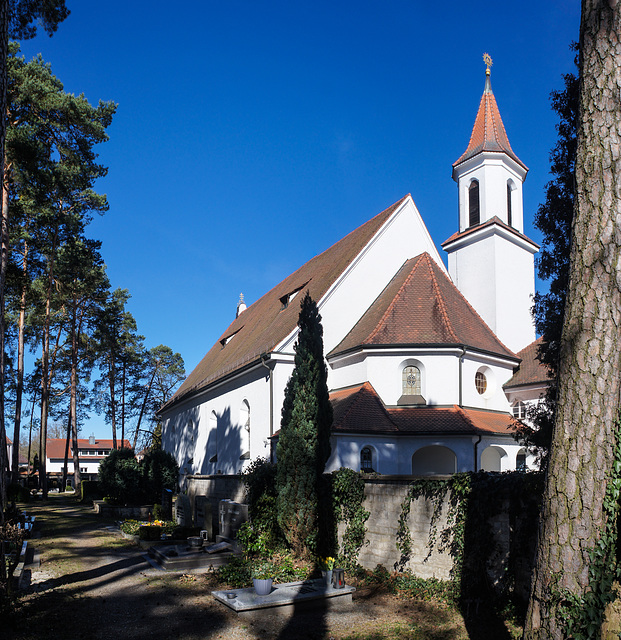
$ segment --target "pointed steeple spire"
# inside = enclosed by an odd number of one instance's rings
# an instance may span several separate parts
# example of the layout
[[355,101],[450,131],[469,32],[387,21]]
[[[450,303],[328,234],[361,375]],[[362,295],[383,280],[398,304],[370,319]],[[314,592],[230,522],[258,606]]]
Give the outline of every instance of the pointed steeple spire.
[[505,153],[527,171],[527,168],[514,153],[509,142],[491,86],[491,68],[492,61],[490,55],[484,54],[484,60],[487,66],[485,85],[469,143],[467,149],[453,165],[453,170],[462,163],[476,155],[483,152],[498,152]]

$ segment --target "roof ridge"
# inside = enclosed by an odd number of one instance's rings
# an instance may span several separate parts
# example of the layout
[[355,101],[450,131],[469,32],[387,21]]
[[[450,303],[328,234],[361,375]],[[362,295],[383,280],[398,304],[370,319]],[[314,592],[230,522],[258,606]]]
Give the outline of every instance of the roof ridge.
[[480,430],[475,424],[472,419],[468,414],[466,410],[461,406],[457,405],[453,405],[459,415],[474,429],[478,431]]
[[431,267],[431,264],[428,259],[427,265],[432,281],[432,285],[436,293],[441,309],[441,314],[452,337],[455,341],[459,342],[458,336],[456,335],[449,317],[444,298],[442,294],[434,271]]
[[[379,331],[383,325],[389,314],[394,308],[396,301],[412,277],[412,275],[423,257],[428,252],[424,252],[417,257],[409,259],[412,260],[416,259],[416,262],[411,269],[409,274],[402,284],[398,291],[396,293],[382,316],[376,326],[374,330],[370,333],[365,342],[370,342]],[[409,260],[408,260],[406,260],[401,267],[402,270]]]
[[363,383],[354,386],[359,386],[358,390],[353,393],[350,401],[346,410],[341,417],[339,422],[343,422],[345,419],[354,408],[356,404],[356,400],[365,389],[371,393],[373,397],[380,400],[379,405],[392,425],[398,428],[392,420],[385,408],[384,405],[373,386],[369,381],[364,381]]

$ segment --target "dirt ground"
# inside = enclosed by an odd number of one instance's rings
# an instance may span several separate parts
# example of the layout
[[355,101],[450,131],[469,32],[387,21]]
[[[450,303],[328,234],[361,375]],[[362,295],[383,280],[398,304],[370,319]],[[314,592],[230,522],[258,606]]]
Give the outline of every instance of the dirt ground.
[[402,639],[461,640],[471,637],[461,616],[444,605],[400,598],[377,589],[357,589],[351,610],[334,612],[320,610],[297,613],[288,618],[268,614],[255,621],[244,620],[213,599],[210,592],[218,588],[212,576],[205,573],[176,573],[163,571],[150,566],[140,549],[123,538],[109,521],[102,520],[91,509],[63,496],[51,496],[47,503],[36,502],[26,505],[27,512],[36,516],[36,531],[41,535],[30,542],[40,556],[40,567],[31,569],[30,584],[21,598],[13,621],[0,621],[0,638],[20,640],[98,639],[117,638],[125,639],[170,638],[189,640],[209,638],[227,640],[261,638],[360,640]]

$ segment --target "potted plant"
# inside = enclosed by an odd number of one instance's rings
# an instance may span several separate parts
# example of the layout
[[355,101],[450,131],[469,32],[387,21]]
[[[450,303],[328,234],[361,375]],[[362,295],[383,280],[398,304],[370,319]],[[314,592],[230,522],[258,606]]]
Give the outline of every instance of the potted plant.
[[325,557],[319,559],[318,564],[321,571],[326,584],[326,586],[330,586],[332,582],[332,577],[335,560],[333,557]]
[[261,596],[271,594],[273,579],[273,575],[274,571],[272,565],[268,562],[262,562],[254,566],[252,570],[253,583],[256,593]]

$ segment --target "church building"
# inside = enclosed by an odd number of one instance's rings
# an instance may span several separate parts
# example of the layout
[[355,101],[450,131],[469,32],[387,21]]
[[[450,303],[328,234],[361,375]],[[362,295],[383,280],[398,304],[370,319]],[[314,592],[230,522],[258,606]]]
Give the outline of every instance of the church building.
[[[431,475],[483,469],[500,471],[530,468],[534,459],[514,439],[514,414],[520,419],[525,403],[537,401],[541,370],[534,358],[535,331],[530,311],[534,289],[534,256],[539,246],[523,234],[522,186],[528,170],[511,148],[492,90],[488,66],[483,94],[467,149],[453,165],[453,178],[458,186],[459,230],[441,245],[448,255],[448,271],[410,194],[379,213],[301,267],[247,308],[241,296],[236,317],[162,410],[163,447],[176,456],[185,485],[204,479],[238,475],[253,459],[274,457],[286,384],[292,372],[300,301],[306,290],[317,303],[322,319],[330,395],[334,410],[331,456],[325,471],[344,467],[390,475]],[[530,362],[520,377],[523,354]]]

